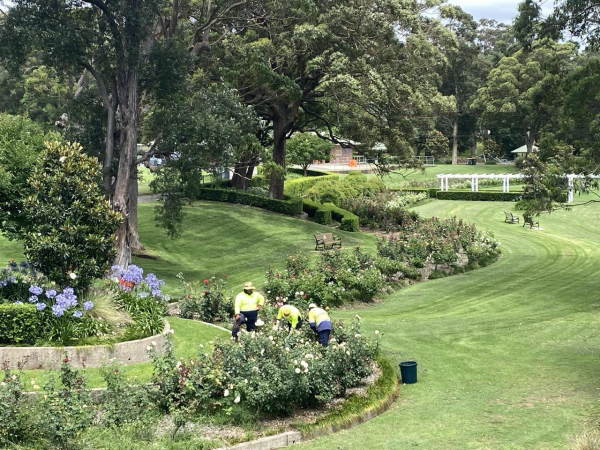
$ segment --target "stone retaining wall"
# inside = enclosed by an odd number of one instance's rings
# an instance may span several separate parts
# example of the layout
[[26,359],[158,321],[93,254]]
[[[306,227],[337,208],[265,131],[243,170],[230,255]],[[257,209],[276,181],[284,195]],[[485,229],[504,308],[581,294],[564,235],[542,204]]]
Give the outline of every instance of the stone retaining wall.
[[23,369],[58,369],[66,353],[72,366],[78,368],[86,367],[91,368],[99,367],[107,363],[112,359],[127,364],[143,362],[150,360],[147,347],[155,344],[158,352],[163,352],[165,345],[165,336],[170,330],[170,324],[166,321],[163,333],[143,339],[118,343],[111,346],[106,345],[71,347],[0,347],[0,363],[7,361],[10,369],[17,369],[19,362],[24,363]]

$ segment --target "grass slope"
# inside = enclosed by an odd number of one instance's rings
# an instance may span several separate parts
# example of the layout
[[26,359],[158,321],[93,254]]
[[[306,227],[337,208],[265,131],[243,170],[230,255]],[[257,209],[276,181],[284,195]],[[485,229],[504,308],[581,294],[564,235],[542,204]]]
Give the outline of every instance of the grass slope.
[[[465,275],[430,281],[399,291],[380,304],[363,308],[359,313],[363,319],[366,334],[377,329],[383,331],[382,348],[395,362],[414,358],[419,362],[418,384],[401,386],[400,399],[389,412],[363,425],[304,445],[313,449],[401,449],[417,447],[428,449],[564,449],[569,437],[578,433],[586,419],[598,414],[600,375],[598,368],[600,305],[597,295],[600,266],[599,218],[600,205],[581,207],[573,212],[559,212],[539,217],[543,230],[538,231],[504,223],[502,210],[512,208],[513,204],[438,201],[416,208],[424,216],[458,216],[474,222],[480,227],[493,229],[502,244],[503,256],[496,264]],[[335,315],[350,318],[356,311],[340,311]]]

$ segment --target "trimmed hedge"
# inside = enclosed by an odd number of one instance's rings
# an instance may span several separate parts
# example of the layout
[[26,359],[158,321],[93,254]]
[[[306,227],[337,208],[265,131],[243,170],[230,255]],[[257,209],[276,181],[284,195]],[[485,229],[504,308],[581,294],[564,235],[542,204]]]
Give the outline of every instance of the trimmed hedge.
[[[308,171],[307,169],[307,176],[310,177],[318,177],[333,174],[330,172],[322,171],[309,169]],[[304,175],[304,173],[303,169],[299,168],[290,168],[289,167],[288,172],[297,174]]]
[[285,182],[284,187],[284,191],[286,195],[290,195],[301,196],[311,187],[319,181],[327,179],[333,179],[338,180],[339,176],[336,174],[331,174],[320,172],[318,176],[312,177],[306,177],[292,180]]
[[31,304],[0,304],[0,343],[9,344],[34,344],[41,327],[40,318],[41,314],[37,312],[36,307]]
[[436,188],[401,188],[399,189],[390,189],[390,191],[397,192],[418,193],[426,193],[428,196],[428,198],[436,198],[436,193],[440,190]]
[[303,205],[302,199],[294,197],[284,200],[277,200],[246,193],[246,192],[227,189],[201,188],[198,197],[199,200],[217,201],[248,205],[287,215],[297,215],[302,213]]
[[478,192],[462,191],[438,191],[436,194],[436,198],[440,200],[455,200],[478,201],[517,201],[523,194],[519,192],[488,192],[482,191]]
[[355,232],[359,232],[359,219],[356,215],[351,212],[344,209],[338,207],[332,203],[326,203],[322,206],[328,207],[331,211],[332,218],[340,223],[340,229],[346,231]]

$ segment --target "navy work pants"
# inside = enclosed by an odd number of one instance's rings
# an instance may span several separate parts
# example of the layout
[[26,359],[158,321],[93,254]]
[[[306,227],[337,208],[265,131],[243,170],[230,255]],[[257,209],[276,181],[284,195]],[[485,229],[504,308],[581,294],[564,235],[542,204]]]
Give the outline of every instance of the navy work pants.
[[256,327],[256,323],[258,316],[258,310],[251,311],[241,311],[239,319],[234,319],[234,323],[232,329],[232,337],[237,338],[240,328],[243,324],[246,324],[246,328],[248,332],[253,331]]

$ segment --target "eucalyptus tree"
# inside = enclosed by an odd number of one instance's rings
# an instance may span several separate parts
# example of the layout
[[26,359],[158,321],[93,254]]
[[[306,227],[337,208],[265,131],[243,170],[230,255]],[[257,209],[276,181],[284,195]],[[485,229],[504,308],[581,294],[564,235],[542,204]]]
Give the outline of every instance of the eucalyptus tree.
[[[401,140],[394,135],[394,119],[408,127],[410,116],[423,110],[420,104],[430,103],[425,93],[435,77],[428,64],[436,50],[423,38],[416,44],[423,20],[421,13],[427,4],[389,0],[374,2],[368,0],[300,1],[294,0],[256,2],[249,10],[251,17],[224,40],[219,48],[219,57],[222,63],[220,75],[239,90],[246,104],[254,107],[259,117],[267,123],[273,138],[273,161],[282,168],[285,164],[286,140],[295,130],[311,130],[336,141],[342,129],[374,141],[374,136],[361,129],[360,117],[370,117],[376,122],[383,138],[390,137],[390,147]],[[275,171],[270,182],[270,195],[275,198],[283,198],[284,175],[282,171]],[[349,114],[355,114],[355,127],[343,126]],[[414,70],[420,57],[420,66]]]
[[525,141],[528,154],[532,151],[533,143],[539,140],[541,129],[554,127],[560,119],[563,103],[563,81],[575,67],[577,56],[577,45],[569,42],[562,44],[547,40],[533,43],[531,51],[522,49],[512,56],[504,57],[488,76],[485,86],[479,90],[475,106],[483,111],[481,121],[484,126],[503,128],[519,134],[521,142]]

